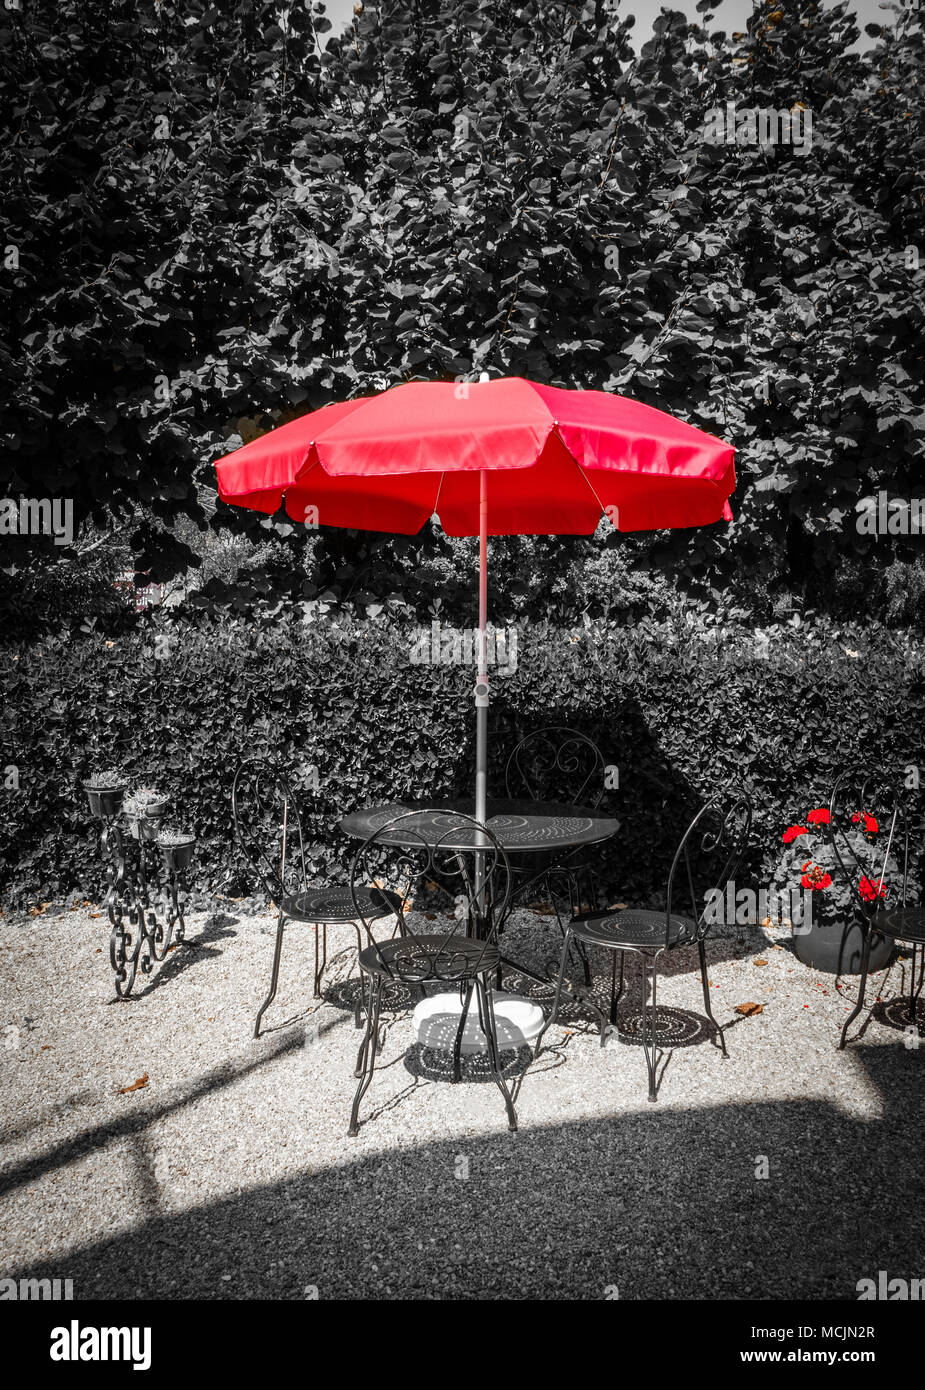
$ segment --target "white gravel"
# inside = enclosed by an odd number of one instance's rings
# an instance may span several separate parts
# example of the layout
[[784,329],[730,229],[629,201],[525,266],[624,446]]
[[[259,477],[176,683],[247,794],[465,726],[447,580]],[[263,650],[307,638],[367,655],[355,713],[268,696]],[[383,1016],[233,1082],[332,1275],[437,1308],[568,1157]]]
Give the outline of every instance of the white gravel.
[[[896,1009],[875,1009],[860,1040],[837,1053],[838,1030],[855,997],[856,981],[812,973],[780,943],[718,939],[708,947],[714,1013],[727,1030],[728,1061],[705,1036],[696,951],[671,957],[660,979],[659,1001],[684,1042],[662,1055],[659,1102],[648,1104],[643,1056],[637,1043],[612,1041],[602,1050],[591,1015],[571,1009],[546,1033],[544,1053],[523,1072],[527,1054],[505,1054],[521,1130],[508,1134],[501,1095],[477,1059],[454,1087],[445,1055],[423,1053],[412,1040],[408,1009],[389,1012],[382,1059],[364,1103],[359,1139],[346,1137],[359,1035],[354,1029],[355,937],[352,928],[330,928],[325,1000],[312,999],[313,933],[297,925],[288,931],[279,990],[259,1042],[252,1039],[253,1017],[269,981],[275,918],[243,915],[228,901],[189,919],[188,941],[120,1004],[112,991],[106,919],[85,911],[0,922],[0,1276],[72,1278],[75,1297],[289,1298],[601,1298],[616,1285],[622,1298],[854,1298],[861,1277],[923,1276],[921,1116],[925,1046]],[[558,956],[559,934],[550,918],[522,913],[504,937],[505,952],[536,962]],[[908,960],[870,979],[869,1004],[907,990]],[[630,1028],[639,999],[633,963],[620,1021]],[[735,1005],[761,1003],[762,1014],[742,1018]],[[119,1094],[145,1074],[146,1087]]]

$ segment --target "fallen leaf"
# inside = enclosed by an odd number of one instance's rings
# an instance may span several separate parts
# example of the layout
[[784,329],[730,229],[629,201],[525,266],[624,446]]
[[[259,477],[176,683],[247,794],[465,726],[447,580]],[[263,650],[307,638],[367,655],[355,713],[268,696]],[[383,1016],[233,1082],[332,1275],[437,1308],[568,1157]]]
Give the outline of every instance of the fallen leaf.
[[759,967],[768,965],[767,959],[759,958],[754,961],[755,965]]
[[127,1094],[147,1087],[148,1083],[148,1074],[146,1073],[139,1077],[130,1085],[120,1089],[117,1094]]
[[753,1002],[748,1002],[735,1006],[735,1012],[747,1017],[763,1013],[763,1005]]
[[91,919],[96,919],[100,918],[102,914],[98,912],[88,914]]

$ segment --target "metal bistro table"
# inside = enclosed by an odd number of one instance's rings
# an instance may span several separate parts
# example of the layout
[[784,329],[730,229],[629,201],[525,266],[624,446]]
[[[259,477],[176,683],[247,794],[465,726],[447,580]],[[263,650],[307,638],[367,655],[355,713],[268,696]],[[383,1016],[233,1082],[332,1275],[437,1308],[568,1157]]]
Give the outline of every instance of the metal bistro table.
[[[555,803],[488,798],[486,823],[509,856],[520,854],[556,854],[599,843],[615,835],[621,823],[590,808]],[[432,802],[397,801],[388,804],[353,811],[339,822],[340,829],[351,838],[365,840],[394,818],[408,812],[419,813],[405,821],[381,841],[403,849],[423,842],[441,845],[446,850],[475,851],[476,832],[468,825],[461,827],[458,839],[452,837],[452,816],[431,810]],[[545,985],[550,985],[549,979],[522,963],[502,955],[502,966]],[[444,802],[447,811],[472,816],[472,801],[467,799]]]

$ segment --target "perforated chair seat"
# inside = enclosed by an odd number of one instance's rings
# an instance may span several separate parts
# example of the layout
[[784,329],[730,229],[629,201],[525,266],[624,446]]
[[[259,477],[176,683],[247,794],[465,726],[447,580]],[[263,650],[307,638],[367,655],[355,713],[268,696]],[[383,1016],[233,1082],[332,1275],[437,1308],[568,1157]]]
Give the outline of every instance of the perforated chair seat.
[[[664,911],[628,908],[591,914],[574,918],[571,925],[573,936],[587,944],[610,945],[614,947],[624,946],[642,950],[663,948],[666,943],[666,917]],[[696,923],[689,917],[672,914],[667,938],[669,947],[697,942]]]
[[897,940],[905,940],[919,944],[925,944],[925,907],[913,906],[878,912],[872,915],[870,922],[872,929]]
[[[284,897],[281,905],[283,913],[290,919],[302,922],[336,924],[354,921],[359,914],[349,887],[335,886],[327,888],[307,889]],[[400,902],[396,894],[378,888],[368,887],[358,891],[357,896],[360,911],[367,920],[376,920],[401,910]]]
[[433,935],[410,938],[398,937],[375,948],[367,947],[359,954],[359,962],[362,969],[372,974],[414,981],[439,980],[446,982],[467,981],[498,969],[501,961],[500,950],[494,945],[477,939],[460,936]]

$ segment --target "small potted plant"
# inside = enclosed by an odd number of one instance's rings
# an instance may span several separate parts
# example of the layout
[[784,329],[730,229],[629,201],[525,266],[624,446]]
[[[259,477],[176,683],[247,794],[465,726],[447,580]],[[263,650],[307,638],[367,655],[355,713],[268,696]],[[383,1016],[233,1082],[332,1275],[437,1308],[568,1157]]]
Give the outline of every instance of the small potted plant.
[[[839,831],[840,862],[830,835],[830,809],[822,807],[811,810],[803,822],[790,825],[782,834],[782,850],[774,876],[774,890],[792,904],[793,951],[802,962],[822,972],[838,974],[859,974],[864,935],[864,923],[859,898],[866,902],[887,901],[891,885],[900,882],[897,860],[891,855],[876,882],[867,877],[866,865],[872,875],[883,859],[877,847],[879,828],[876,818],[863,811],[853,812],[848,828]],[[870,971],[880,970],[888,963],[892,949],[892,941],[876,935],[871,944]]]
[[132,836],[137,839],[154,840],[157,834],[158,823],[168,809],[169,799],[161,792],[155,788],[143,787],[136,790],[123,801],[123,814],[130,820]]
[[162,852],[166,868],[170,871],[175,872],[185,869],[191,861],[197,840],[193,833],[173,826],[161,827],[157,834],[157,843]]
[[88,796],[91,812],[95,816],[106,818],[117,815],[122,805],[126,787],[126,778],[117,769],[105,769],[93,773],[82,785]]

